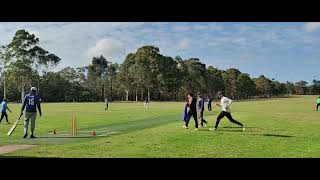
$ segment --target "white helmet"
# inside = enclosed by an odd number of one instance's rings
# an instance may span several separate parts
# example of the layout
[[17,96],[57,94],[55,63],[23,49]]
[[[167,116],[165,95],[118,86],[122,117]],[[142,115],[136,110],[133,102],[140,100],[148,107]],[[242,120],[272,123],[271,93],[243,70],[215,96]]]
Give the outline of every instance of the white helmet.
[[36,87],[32,87],[31,90],[31,92],[36,92],[37,90],[37,88]]

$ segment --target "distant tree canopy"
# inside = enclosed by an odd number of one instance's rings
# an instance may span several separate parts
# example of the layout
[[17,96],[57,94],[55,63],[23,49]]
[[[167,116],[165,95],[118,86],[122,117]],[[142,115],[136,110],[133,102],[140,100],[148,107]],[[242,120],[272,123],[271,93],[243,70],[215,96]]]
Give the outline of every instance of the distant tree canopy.
[[126,56],[122,64],[112,63],[108,58],[103,55],[92,57],[91,64],[84,67],[73,68],[67,67],[57,72],[49,70],[55,66],[62,60],[57,56],[50,53],[39,46],[40,39],[24,30],[18,30],[12,40],[8,45],[1,46],[0,51],[0,66],[1,74],[0,93],[5,94],[9,100],[16,101],[21,99],[25,91],[30,89],[31,85],[39,88],[39,92],[44,102],[68,102],[103,101],[107,96],[110,101],[114,100],[141,101],[147,98],[158,101],[170,101],[185,100],[187,93],[191,92],[214,96],[219,91],[224,91],[226,95],[234,99],[246,99],[254,97],[263,97],[265,98],[283,96],[285,94],[320,94],[320,81],[315,80],[309,87],[307,82],[303,80],[295,83],[291,82],[281,83],[273,79],[271,80],[263,75],[256,78],[251,78],[249,74],[243,73],[238,69],[233,68],[222,70],[212,66],[207,67],[199,58],[191,58],[183,60],[179,55],[174,58],[162,55],[159,48],[149,45],[138,48],[136,52],[131,53]]

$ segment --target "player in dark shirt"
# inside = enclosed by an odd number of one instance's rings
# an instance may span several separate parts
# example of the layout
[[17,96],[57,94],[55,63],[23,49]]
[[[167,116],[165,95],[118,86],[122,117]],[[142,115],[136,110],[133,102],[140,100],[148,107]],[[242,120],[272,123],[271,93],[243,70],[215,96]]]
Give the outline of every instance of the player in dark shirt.
[[185,126],[182,127],[188,129],[188,125],[191,117],[192,116],[195,122],[195,129],[193,130],[198,130],[198,125],[197,114],[197,110],[196,105],[197,101],[196,97],[194,97],[192,93],[190,93],[188,94],[188,98],[187,107],[189,107],[190,108],[188,112],[187,117],[185,122]]
[[23,105],[21,109],[21,113],[23,113],[24,109],[26,109],[25,112],[24,131],[25,134],[24,134],[23,138],[26,138],[28,134],[28,128],[29,120],[31,120],[31,134],[30,138],[35,138],[34,133],[35,127],[35,123],[37,112],[37,108],[40,116],[43,114],[41,114],[40,97],[37,95],[36,94],[37,90],[36,87],[32,87],[30,93],[25,96],[24,98]]

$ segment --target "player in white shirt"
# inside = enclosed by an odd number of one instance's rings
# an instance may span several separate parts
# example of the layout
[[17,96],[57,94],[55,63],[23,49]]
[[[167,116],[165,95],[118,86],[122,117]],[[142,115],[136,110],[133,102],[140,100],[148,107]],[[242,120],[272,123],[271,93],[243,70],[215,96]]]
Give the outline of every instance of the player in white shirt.
[[241,126],[243,131],[245,131],[245,126],[241,123],[235,120],[231,115],[230,105],[232,104],[232,100],[228,98],[223,95],[223,92],[219,91],[218,93],[218,97],[220,100],[220,105],[218,104],[216,104],[220,106],[221,106],[222,110],[218,116],[216,122],[215,127],[213,128],[209,128],[209,130],[216,130],[219,124],[220,120],[226,116],[229,120],[231,122]]

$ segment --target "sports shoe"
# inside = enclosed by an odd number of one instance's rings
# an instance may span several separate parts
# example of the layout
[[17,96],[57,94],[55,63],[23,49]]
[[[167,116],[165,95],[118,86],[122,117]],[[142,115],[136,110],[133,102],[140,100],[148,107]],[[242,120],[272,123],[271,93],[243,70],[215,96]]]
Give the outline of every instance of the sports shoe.
[[186,126],[182,126],[182,128],[188,129],[188,127]]
[[209,128],[209,131],[216,131],[216,128]]
[[32,133],[30,137],[31,138],[36,138]]
[[27,135],[26,133],[23,137],[23,138],[27,138],[28,133]]
[[198,131],[198,128],[195,128],[194,131]]
[[243,125],[242,130],[244,133],[245,129],[245,126]]

